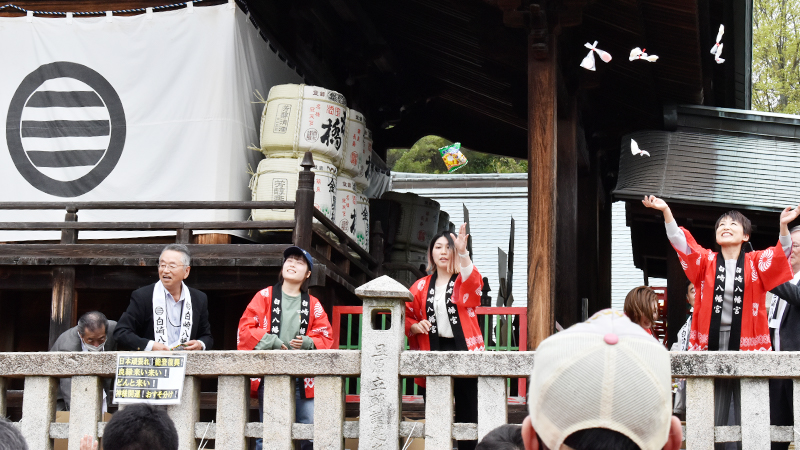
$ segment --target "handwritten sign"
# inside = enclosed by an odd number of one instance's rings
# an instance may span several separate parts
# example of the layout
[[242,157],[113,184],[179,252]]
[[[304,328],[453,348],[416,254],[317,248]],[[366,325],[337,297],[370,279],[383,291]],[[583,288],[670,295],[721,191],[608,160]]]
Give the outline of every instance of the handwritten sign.
[[144,403],[165,405],[179,404],[185,375],[186,356],[168,354],[152,356],[143,356],[139,354],[119,354],[117,358],[117,364],[113,403],[118,404]]

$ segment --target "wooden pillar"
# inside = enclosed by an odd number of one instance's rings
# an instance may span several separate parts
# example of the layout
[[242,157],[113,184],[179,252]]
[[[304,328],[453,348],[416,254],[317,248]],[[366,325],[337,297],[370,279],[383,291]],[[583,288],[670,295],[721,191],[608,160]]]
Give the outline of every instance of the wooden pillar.
[[577,243],[577,194],[578,184],[577,161],[577,109],[575,101],[571,101],[569,110],[563,112],[565,117],[558,120],[557,139],[557,231],[555,319],[565,328],[580,321],[580,298],[578,294]]
[[314,174],[311,170],[314,166],[313,158],[311,152],[306,152],[301,163],[302,170],[299,174],[298,188],[296,192],[295,203],[295,215],[296,225],[294,230],[293,239],[294,245],[304,249],[309,249],[311,245],[313,212],[314,204],[314,193],[313,188]]
[[376,261],[376,265],[374,268],[374,272],[377,278],[383,275],[384,250],[384,234],[382,225],[380,221],[375,221],[372,225],[370,240],[370,255],[374,257]]
[[556,170],[557,166],[556,133],[557,94],[556,83],[556,39],[552,34],[546,46],[535,42],[536,30],[532,30],[529,40],[528,51],[528,118],[529,140],[528,159],[529,163],[528,186],[529,219],[528,236],[528,348],[532,350],[554,331],[554,319],[556,226]]
[[598,278],[599,271],[598,264],[598,205],[597,196],[598,184],[594,168],[595,164],[593,154],[590,150],[587,170],[578,177],[578,209],[580,213],[577,219],[577,249],[578,259],[581,263],[581,282],[578,286],[578,293],[579,297],[588,299],[588,315],[590,316],[598,310],[597,306]]
[[686,284],[688,280],[680,264],[680,261],[675,250],[667,242],[666,246],[667,264],[667,324],[668,346],[677,341],[677,335],[686,320],[687,309],[688,305],[686,301]]
[[[48,348],[52,347],[56,339],[65,331],[73,326],[77,320],[76,314],[77,304],[77,294],[75,290],[75,266],[60,266],[53,269],[53,281],[49,338]],[[62,229],[61,244],[77,244],[78,231],[73,229]],[[76,208],[68,207],[64,222],[76,222],[78,218]]]
[[181,244],[187,244],[191,243],[193,234],[192,230],[188,229],[177,229],[176,234],[176,243]]

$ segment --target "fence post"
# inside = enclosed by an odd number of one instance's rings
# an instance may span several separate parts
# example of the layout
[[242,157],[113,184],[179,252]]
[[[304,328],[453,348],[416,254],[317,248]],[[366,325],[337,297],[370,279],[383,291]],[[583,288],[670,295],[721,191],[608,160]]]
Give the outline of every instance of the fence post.
[[304,249],[309,249],[311,245],[314,201],[314,193],[313,189],[314,181],[314,174],[312,170],[314,163],[311,152],[306,152],[300,165],[304,169],[299,173],[298,186],[295,197],[295,219],[296,223],[294,231],[293,240],[293,244]]
[[179,450],[195,450],[197,447],[197,441],[195,437],[195,423],[199,422],[200,402],[200,378],[193,376],[186,376],[184,380],[181,403],[177,405],[172,405],[167,407],[167,413],[174,423],[179,437]]
[[57,378],[42,376],[27,376],[24,382],[24,393],[22,411],[22,418],[20,422],[20,430],[26,441],[29,448],[39,450],[53,450],[53,441],[50,437],[50,425],[55,419],[55,408],[57,384]]
[[103,389],[101,379],[96,376],[73,376],[71,387],[72,397],[69,422],[69,437],[68,450],[80,450],[80,440],[86,433],[97,439],[98,423],[102,417]]
[[[395,450],[399,449],[399,429],[401,412],[399,372],[400,354],[404,346],[405,324],[405,303],[413,299],[410,291],[389,276],[383,276],[357,288],[355,292],[363,301],[362,326],[361,386],[359,430],[359,450],[378,449]],[[381,330],[378,324],[381,312],[392,314],[389,329]]]
[[713,450],[715,439],[714,410],[714,378],[687,378],[686,385],[686,446],[694,450]]

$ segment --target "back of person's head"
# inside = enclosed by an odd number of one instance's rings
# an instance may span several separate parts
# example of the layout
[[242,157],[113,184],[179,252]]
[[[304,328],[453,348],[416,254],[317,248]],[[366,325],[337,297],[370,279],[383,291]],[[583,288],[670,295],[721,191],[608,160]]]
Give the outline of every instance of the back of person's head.
[[631,321],[637,324],[642,324],[644,318],[652,324],[657,311],[657,295],[649,286],[640,286],[631,290],[626,296],[624,304],[624,313],[629,317]]
[[126,407],[113,415],[111,420],[105,426],[102,442],[104,450],[178,450],[178,435],[174,424],[165,411],[148,404],[134,404]]
[[521,428],[519,425],[506,424],[496,428],[485,435],[483,439],[476,445],[475,450],[524,450]]
[[28,450],[28,447],[23,435],[15,425],[0,415],[0,450]]
[[82,336],[86,330],[95,331],[103,330],[107,333],[108,329],[108,319],[104,314],[98,311],[91,311],[82,315],[77,322],[77,330]]
[[528,449],[531,433],[535,431],[535,442],[551,450],[558,450],[564,444],[576,450],[661,450],[667,443],[671,449],[680,446],[680,424],[671,415],[671,370],[669,352],[626,316],[618,311],[604,310],[597,313],[585,322],[573,326],[544,340],[536,350],[533,373],[530,380],[529,417],[523,427],[523,439]]

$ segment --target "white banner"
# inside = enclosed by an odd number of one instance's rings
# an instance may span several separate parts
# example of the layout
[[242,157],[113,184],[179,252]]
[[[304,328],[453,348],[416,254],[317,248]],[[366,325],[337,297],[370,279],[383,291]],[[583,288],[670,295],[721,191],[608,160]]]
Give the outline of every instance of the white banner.
[[[6,137],[0,140],[0,197],[3,201],[109,201],[250,200],[248,165],[254,169],[262,155],[246,148],[259,142],[258,131],[263,104],[253,103],[255,89],[266,95],[272,85],[303,82],[300,76],[271,52],[247,17],[236,5],[226,4],[123,17],[0,18],[0,41],[5,42],[3,69],[0,73],[0,116],[5,115]],[[79,221],[182,221],[245,220],[250,211],[103,211],[79,210]],[[0,221],[62,221],[65,211],[0,211]],[[0,232],[0,241],[17,241],[27,239],[57,239],[58,233]],[[123,236],[112,232],[81,232],[80,238],[106,238]]]

